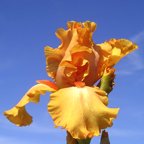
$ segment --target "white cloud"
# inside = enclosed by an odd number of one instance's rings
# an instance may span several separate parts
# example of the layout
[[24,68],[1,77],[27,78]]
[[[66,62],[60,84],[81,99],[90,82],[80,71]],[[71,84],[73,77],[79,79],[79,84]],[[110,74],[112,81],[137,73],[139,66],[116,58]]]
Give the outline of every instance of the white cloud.
[[0,136],[0,144],[36,144],[31,142],[27,140],[25,140],[25,141],[18,138],[15,138],[7,136]]
[[130,75],[134,73],[131,71],[129,71],[125,69],[121,70],[121,69],[115,72],[119,75]]
[[130,38],[129,39],[138,45],[139,48],[138,49],[127,56],[126,55],[125,62],[126,64],[125,65],[122,69],[118,70],[118,74],[123,75],[130,75],[136,72],[136,71],[143,70],[144,68],[144,58],[142,54],[144,52],[142,48],[144,45],[144,31],[143,31],[139,33]]
[[[58,138],[65,137],[65,130],[61,130],[60,128],[54,128],[51,124],[50,126],[48,121],[48,123],[39,123],[33,122],[30,126],[22,127],[18,127],[11,123],[3,116],[0,115],[0,130],[1,128],[0,136],[0,144],[38,144],[45,140],[42,140],[40,140],[40,138],[42,135],[44,139],[48,136],[47,142],[48,141],[52,141],[50,140],[54,137]],[[57,139],[54,139],[54,142],[57,143]]]
[[141,31],[141,32],[137,34],[130,38],[133,42],[141,44],[144,44],[144,31]]
[[49,127],[39,124],[34,123],[27,129],[24,130],[31,133],[39,133],[44,134],[44,133],[48,134],[49,132],[49,134],[54,133],[60,133],[63,131],[59,128],[55,128],[51,127],[47,126]]

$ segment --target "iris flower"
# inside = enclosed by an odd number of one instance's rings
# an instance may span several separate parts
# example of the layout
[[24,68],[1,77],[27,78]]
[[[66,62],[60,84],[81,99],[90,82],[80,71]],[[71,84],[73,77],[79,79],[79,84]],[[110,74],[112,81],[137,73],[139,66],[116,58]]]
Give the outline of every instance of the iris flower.
[[95,83],[99,81],[102,77],[106,75],[107,69],[112,70],[115,64],[119,62],[119,60],[134,50],[137,49],[137,45],[128,40],[124,39],[111,39],[100,44],[95,43],[92,39],[92,35],[96,28],[96,24],[93,22],[87,21],[83,23],[73,21],[67,23],[67,29],[65,30],[61,28],[57,30],[56,35],[61,41],[61,45],[56,48],[46,46],[44,50],[46,58],[46,69],[48,76],[52,78],[53,82],[46,80],[39,80],[37,84],[30,89],[23,97],[18,104],[11,109],[4,112],[4,115],[13,123],[18,126],[23,126],[30,125],[32,121],[32,117],[27,113],[25,106],[30,102],[38,103],[40,99],[40,95],[42,95],[47,92],[51,92],[50,99],[48,106],[48,111],[52,118],[56,127],[61,127],[65,129],[70,135],[72,137],[76,139],[82,139],[91,138],[100,134],[101,130],[112,126],[113,121],[117,116],[119,108],[108,108],[108,93],[101,89],[98,85],[96,87]]

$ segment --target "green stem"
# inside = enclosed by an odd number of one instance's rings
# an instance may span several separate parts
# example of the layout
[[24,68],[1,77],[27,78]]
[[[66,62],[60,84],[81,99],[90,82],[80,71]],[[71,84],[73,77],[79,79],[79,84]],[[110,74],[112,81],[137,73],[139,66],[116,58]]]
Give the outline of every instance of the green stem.
[[112,91],[114,83],[114,79],[115,77],[110,75],[106,75],[102,77],[100,83],[97,85],[101,88],[100,89],[105,91],[106,93],[107,91],[107,95],[108,94]]
[[91,139],[83,139],[81,140],[77,140],[78,144],[90,144]]

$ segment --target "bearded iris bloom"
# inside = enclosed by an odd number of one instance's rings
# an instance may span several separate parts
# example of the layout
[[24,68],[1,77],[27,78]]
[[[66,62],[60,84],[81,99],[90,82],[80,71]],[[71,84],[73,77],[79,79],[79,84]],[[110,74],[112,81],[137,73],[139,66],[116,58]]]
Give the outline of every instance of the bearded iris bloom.
[[93,22],[87,21],[83,23],[73,21],[67,23],[67,31],[61,28],[57,30],[56,35],[61,41],[61,45],[56,48],[54,48],[47,46],[45,47],[46,65],[46,69],[48,76],[52,78],[54,82],[51,82],[47,80],[39,80],[37,84],[30,89],[23,97],[17,105],[11,109],[4,112],[4,114],[10,121],[18,126],[23,126],[30,125],[32,121],[32,117],[27,113],[25,106],[30,102],[38,103],[40,99],[40,95],[42,95],[48,92],[53,92],[50,96],[50,100],[48,104],[48,111],[52,118],[56,127],[61,127],[65,129],[69,133],[72,138],[78,139],[82,139],[91,138],[100,134],[101,130],[112,126],[113,121],[117,116],[119,108],[108,108],[108,93],[100,88],[99,86],[94,84],[99,81],[102,77],[107,75],[107,70],[114,72],[113,68],[116,63],[125,56],[134,50],[137,49],[137,45],[128,40],[124,39],[111,39],[100,44],[95,43],[92,39],[92,35],[96,28],[96,24]]

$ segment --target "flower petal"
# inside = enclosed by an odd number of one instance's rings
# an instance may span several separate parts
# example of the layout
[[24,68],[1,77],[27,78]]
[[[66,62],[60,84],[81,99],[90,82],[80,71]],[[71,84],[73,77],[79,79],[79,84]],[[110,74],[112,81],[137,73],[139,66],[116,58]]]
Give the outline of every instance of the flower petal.
[[104,70],[108,67],[112,67],[117,63],[125,56],[129,54],[131,52],[137,49],[138,46],[130,41],[126,39],[112,39],[110,40],[105,42],[101,44],[97,44],[97,46],[99,46],[101,55],[100,53],[101,58],[99,62],[98,69],[98,77],[100,78],[103,74]]
[[58,49],[54,49],[50,47],[46,46],[48,47],[45,47],[45,51],[46,63],[46,70],[48,74],[49,77],[54,78],[55,78],[59,63],[60,63],[63,55],[62,51]]
[[106,62],[105,64],[109,67],[113,66],[114,65],[122,58],[128,54],[136,49],[137,49],[137,45],[128,40],[124,39],[112,39],[104,43],[98,45],[101,47],[101,50],[104,55],[104,58],[102,59]]
[[4,114],[8,119],[9,120],[13,123],[18,126],[25,126],[31,124],[32,120],[32,117],[27,113],[25,109],[25,105],[26,105],[30,102],[38,103],[40,99],[40,95],[42,94],[42,95],[46,93],[48,91],[54,92],[56,90],[52,88],[52,87],[45,84],[38,84],[34,86],[23,96],[23,97],[16,106],[15,106],[9,110],[5,111]]
[[94,84],[96,80],[96,76],[94,72],[98,71],[97,70],[97,64],[99,59],[99,55],[98,54],[94,49],[84,46],[76,45],[70,51],[69,50],[71,59],[63,59],[60,65],[59,66],[56,78],[56,82],[57,84],[60,88],[65,87],[71,86],[75,84],[73,83],[76,81],[82,81],[86,83],[86,85],[92,85]]
[[119,110],[118,108],[109,108],[104,104],[107,104],[108,99],[106,93],[98,88],[99,87],[91,87],[85,86],[83,87],[74,87],[64,88],[57,91],[50,95],[50,101],[48,105],[48,110],[53,119],[56,126],[60,126],[64,128],[71,134],[73,138],[77,139],[81,139],[90,138],[94,136],[98,136],[100,133],[101,129],[103,129],[111,126],[112,124],[113,119],[116,118],[117,114]]
[[65,54],[65,52],[71,41],[72,37],[72,32],[69,30],[65,30],[61,28],[57,30],[56,35],[60,40],[61,41],[61,45],[57,48],[55,48],[55,49],[48,46],[46,46],[44,52],[45,52],[46,62],[46,69],[49,77],[53,78],[54,79],[55,79],[56,73],[59,65],[61,61]]
[[94,49],[95,45],[92,39],[93,32],[94,32],[96,28],[96,24],[93,22],[87,21],[83,23],[72,21],[67,23],[67,30],[65,30],[61,28],[57,30],[56,35],[60,40],[61,42],[60,46],[57,47],[59,48],[54,49],[50,47],[46,47],[45,50],[46,62],[46,66],[47,72],[50,77],[54,79],[58,87],[61,88],[65,87],[72,86],[76,78],[77,80],[78,81],[83,81],[88,85],[92,85],[94,84],[96,80],[96,76],[95,74],[97,70],[96,69],[99,58],[98,50]]
[[31,124],[32,120],[32,118],[26,111],[24,106],[22,107],[18,107],[16,106],[11,109],[4,112],[4,114],[7,118],[7,119],[13,123],[18,126],[25,126]]
[[92,38],[92,33],[95,31],[96,27],[96,23],[88,21],[87,21],[83,23],[78,22],[74,21],[70,21],[72,22],[68,22],[67,25],[68,27],[71,31],[76,30],[77,32],[77,37],[78,35],[77,39],[80,45],[90,46],[90,48],[93,43]]
[[58,90],[58,88],[56,84],[48,80],[37,80],[37,83],[44,84],[52,88],[53,90],[54,88],[54,91]]

